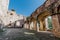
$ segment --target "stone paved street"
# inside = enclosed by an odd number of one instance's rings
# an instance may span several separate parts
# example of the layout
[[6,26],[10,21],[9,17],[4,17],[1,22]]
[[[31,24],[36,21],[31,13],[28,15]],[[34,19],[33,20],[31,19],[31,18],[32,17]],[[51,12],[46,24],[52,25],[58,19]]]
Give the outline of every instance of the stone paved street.
[[51,33],[45,32],[41,32],[37,33],[36,31],[33,31],[22,28],[23,29],[17,28],[4,28],[6,29],[5,32],[1,33],[0,34],[0,40],[60,40],[58,38],[54,37]]

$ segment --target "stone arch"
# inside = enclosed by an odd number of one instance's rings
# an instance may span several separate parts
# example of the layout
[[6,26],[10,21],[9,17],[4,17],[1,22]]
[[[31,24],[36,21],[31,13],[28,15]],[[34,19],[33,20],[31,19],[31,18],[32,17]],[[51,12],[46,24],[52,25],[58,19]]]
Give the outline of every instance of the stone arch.
[[[58,37],[60,37],[60,0],[55,0],[54,2],[50,3],[48,1],[48,0],[44,3],[44,4],[37,9],[33,14],[35,14],[34,17],[38,16],[37,17],[38,21],[40,21],[40,31],[45,31],[45,27],[44,29],[45,25],[44,27],[45,23],[44,25],[45,21],[44,23],[45,18],[47,18],[49,16],[53,17],[52,18],[52,23],[53,29],[52,30],[54,35]],[[38,13],[34,13],[38,10],[39,10]],[[49,3],[48,5],[47,3],[47,1]],[[52,1],[53,0],[51,0],[51,1]]]
[[[31,25],[30,26],[31,30],[37,30],[37,29],[36,25],[37,26],[36,22],[36,18],[35,18],[31,16],[30,21],[29,25],[30,23]],[[32,24],[33,24],[33,25],[32,26]]]
[[51,16],[52,13],[50,11],[46,10],[44,12],[40,13],[37,17],[37,18],[40,23],[40,28],[43,32],[44,31],[46,30],[45,19],[50,16]]

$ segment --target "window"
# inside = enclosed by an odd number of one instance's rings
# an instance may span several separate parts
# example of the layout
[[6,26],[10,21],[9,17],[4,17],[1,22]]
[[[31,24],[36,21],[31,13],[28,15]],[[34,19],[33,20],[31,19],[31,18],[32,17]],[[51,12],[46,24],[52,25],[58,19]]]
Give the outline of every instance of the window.
[[10,26],[12,25],[10,24],[9,24]]
[[12,15],[13,15],[13,13],[9,14]]

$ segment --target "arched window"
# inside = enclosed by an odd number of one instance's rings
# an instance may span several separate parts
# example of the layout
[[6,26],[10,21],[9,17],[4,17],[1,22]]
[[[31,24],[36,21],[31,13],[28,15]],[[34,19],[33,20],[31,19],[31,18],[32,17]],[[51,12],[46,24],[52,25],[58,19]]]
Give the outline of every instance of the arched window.
[[13,15],[13,13],[9,14],[12,15]]

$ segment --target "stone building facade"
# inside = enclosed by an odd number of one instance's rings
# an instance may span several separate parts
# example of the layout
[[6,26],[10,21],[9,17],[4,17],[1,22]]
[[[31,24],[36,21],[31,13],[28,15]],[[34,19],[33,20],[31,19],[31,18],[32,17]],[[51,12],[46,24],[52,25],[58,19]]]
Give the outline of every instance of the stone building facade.
[[[31,14],[30,19],[31,21],[28,22],[33,22],[34,23],[34,27],[33,25],[34,29],[38,29],[37,28],[36,24],[37,26],[37,22],[39,22],[40,26],[39,29],[40,27],[40,31],[46,31],[48,28],[47,24],[48,25],[46,18],[49,18],[47,17],[51,16],[53,29],[52,28],[52,32],[56,37],[60,37],[60,0],[47,0],[43,3],[44,4],[39,7]],[[34,20],[35,21],[32,20],[33,18]],[[30,30],[30,25],[29,28]],[[32,18],[31,19],[31,17],[32,17]]]
[[0,0],[0,16],[4,16],[3,17],[7,14],[9,4],[9,0]]
[[9,4],[9,0],[0,0],[0,18],[2,22],[5,26],[11,23],[13,23],[18,20],[25,20],[27,18],[25,16],[16,14],[16,11],[12,10],[8,10]]
[[8,14],[7,13],[9,4],[9,0],[0,0],[0,19],[2,22],[3,24],[5,19],[4,17]]
[[[16,14],[16,11],[12,10],[8,11],[6,16],[5,19],[6,19],[4,24],[9,27],[22,27],[23,26],[25,21],[26,21],[26,17],[25,16]],[[6,22],[7,22],[7,23],[6,24]]]
[[[24,16],[22,15],[15,14],[17,13],[14,11],[10,11],[12,10],[8,11],[6,16],[5,17],[6,20],[4,20],[5,23],[4,24],[6,25],[10,23],[13,23],[18,20],[23,20],[24,18]],[[6,24],[6,22],[7,22],[7,23]]]

